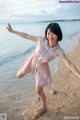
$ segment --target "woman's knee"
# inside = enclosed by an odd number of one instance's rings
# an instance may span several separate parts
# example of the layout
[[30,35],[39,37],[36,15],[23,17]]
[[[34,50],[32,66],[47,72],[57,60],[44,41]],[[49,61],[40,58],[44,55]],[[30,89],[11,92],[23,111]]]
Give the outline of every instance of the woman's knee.
[[21,78],[25,75],[20,71],[18,71],[16,75],[18,79],[19,78]]
[[36,93],[39,95],[41,95],[43,91],[43,87],[37,86],[36,89]]

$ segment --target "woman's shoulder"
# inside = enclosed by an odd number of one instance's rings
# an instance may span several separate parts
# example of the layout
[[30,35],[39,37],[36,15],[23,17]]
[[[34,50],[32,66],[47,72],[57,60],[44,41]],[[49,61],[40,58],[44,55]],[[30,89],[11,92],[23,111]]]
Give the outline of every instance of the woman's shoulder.
[[45,36],[37,36],[38,40],[39,45],[40,44],[44,43],[45,39]]
[[64,54],[64,50],[63,49],[59,44],[59,42],[54,48],[50,49],[53,54],[56,54],[56,56],[59,55]]
[[59,43],[56,50],[57,55],[59,55],[59,56],[66,53],[64,51],[63,49],[60,45]]

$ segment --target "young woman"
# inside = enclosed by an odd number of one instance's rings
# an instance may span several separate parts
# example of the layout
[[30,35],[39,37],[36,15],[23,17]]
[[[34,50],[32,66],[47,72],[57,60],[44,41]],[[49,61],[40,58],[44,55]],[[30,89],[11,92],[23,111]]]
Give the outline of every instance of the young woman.
[[47,27],[45,31],[45,37],[39,36],[38,37],[30,35],[29,34],[20,32],[13,30],[11,25],[9,23],[7,27],[8,31],[17,35],[26,39],[28,39],[38,43],[38,44],[35,51],[24,63],[19,69],[17,73],[17,77],[20,78],[21,78],[28,73],[32,73],[35,76],[36,80],[36,93],[40,96],[41,102],[41,107],[36,110],[36,115],[34,116],[39,116],[39,115],[47,110],[46,99],[46,98],[43,88],[45,87],[43,86],[48,86],[50,88],[52,84],[51,74],[50,71],[48,63],[56,57],[58,57],[59,56],[66,66],[80,79],[80,73],[75,66],[75,65],[72,64],[67,58],[64,52],[61,48],[59,44],[59,41],[61,41],[63,36],[62,33],[61,29],[58,23],[50,23]]

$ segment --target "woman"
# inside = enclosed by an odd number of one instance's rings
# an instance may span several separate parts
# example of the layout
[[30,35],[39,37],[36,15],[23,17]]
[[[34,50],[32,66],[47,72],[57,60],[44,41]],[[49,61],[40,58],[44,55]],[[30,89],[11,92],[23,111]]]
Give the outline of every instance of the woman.
[[28,73],[32,73],[35,76],[36,80],[36,93],[40,96],[41,102],[41,107],[36,110],[35,118],[36,117],[40,116],[39,115],[47,110],[46,99],[46,98],[43,88],[45,87],[43,86],[48,86],[50,88],[52,84],[51,74],[50,71],[48,63],[56,57],[58,57],[59,56],[64,63],[73,73],[74,74],[80,79],[80,73],[75,66],[75,65],[72,64],[67,58],[64,52],[61,48],[59,44],[59,41],[61,41],[63,36],[62,33],[61,29],[58,23],[50,23],[47,27],[45,31],[45,37],[34,36],[24,33],[13,30],[11,25],[9,23],[7,28],[8,30],[8,31],[17,35],[26,39],[28,39],[38,43],[38,44],[35,51],[24,63],[19,69],[17,73],[17,77],[20,78],[21,78]]

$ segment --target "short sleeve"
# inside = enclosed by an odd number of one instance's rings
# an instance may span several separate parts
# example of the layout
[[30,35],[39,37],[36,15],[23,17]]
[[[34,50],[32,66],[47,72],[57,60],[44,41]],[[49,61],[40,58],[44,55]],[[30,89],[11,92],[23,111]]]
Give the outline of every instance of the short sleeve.
[[60,49],[57,50],[57,54],[58,56],[62,56],[66,54],[65,53],[64,50],[60,48]]
[[43,44],[44,42],[44,37],[42,36],[38,36],[38,44]]

